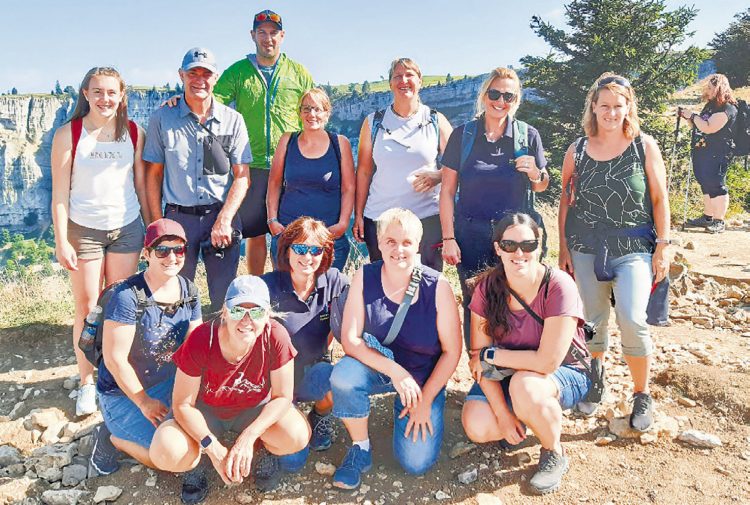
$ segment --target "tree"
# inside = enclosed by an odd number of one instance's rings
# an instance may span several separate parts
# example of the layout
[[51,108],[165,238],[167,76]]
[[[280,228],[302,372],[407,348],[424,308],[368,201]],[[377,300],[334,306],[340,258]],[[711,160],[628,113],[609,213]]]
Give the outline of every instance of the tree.
[[171,85],[170,82],[167,82],[164,86],[165,90],[168,92],[172,91]]
[[0,233],[0,247],[5,246],[5,245],[10,243],[12,240],[10,232],[7,228],[4,228]]
[[59,80],[56,80],[54,91],[54,92],[55,95],[59,95],[63,94],[63,91],[60,83]]
[[454,80],[454,79],[449,72],[446,76],[445,81],[446,84],[452,83]]
[[13,87],[11,91],[11,95],[17,95],[18,93],[18,91],[16,87]]
[[[553,163],[559,167],[566,148],[581,132],[580,122],[587,92],[594,80],[605,71],[611,71],[627,77],[634,87],[638,98],[640,116],[647,125],[645,129],[658,137],[657,126],[657,115],[664,110],[668,98],[676,90],[694,81],[698,65],[706,56],[708,52],[693,46],[682,48],[684,41],[693,34],[685,31],[688,25],[697,15],[695,7],[680,7],[673,11],[666,11],[665,0],[573,0],[565,9],[569,32],[555,27],[536,16],[532,17],[531,29],[551,46],[551,52],[545,56],[526,56],[520,60],[526,68],[525,85],[533,89],[539,100],[524,103],[522,117],[528,117],[541,132],[545,145],[553,154]],[[658,128],[665,131],[667,125],[662,121]]]
[[750,7],[744,12],[740,12],[734,16],[734,20],[725,31],[716,35],[709,45],[715,52],[713,58],[718,72],[726,75],[732,87],[740,87],[750,85]]
[[369,95],[371,92],[371,86],[369,82],[370,81],[365,80],[362,85],[362,94],[365,95]]
[[68,85],[64,88],[63,92],[73,98],[77,98],[77,90],[70,85]]

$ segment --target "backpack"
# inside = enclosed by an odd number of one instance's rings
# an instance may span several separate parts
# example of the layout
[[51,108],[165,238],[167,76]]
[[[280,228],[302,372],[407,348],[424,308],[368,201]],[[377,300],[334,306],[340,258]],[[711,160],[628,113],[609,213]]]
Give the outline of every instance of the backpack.
[[734,126],[734,143],[735,145],[734,156],[745,156],[750,155],[750,104],[744,100],[737,100],[737,109],[738,111]]
[[[78,343],[79,348],[91,364],[98,367],[102,359],[103,325],[104,321],[104,311],[116,290],[124,284],[132,290],[136,297],[136,336],[142,332],[142,318],[146,308],[158,305],[154,300],[148,300],[143,283],[136,282],[142,274],[136,274],[126,279],[118,281],[105,288],[100,294],[97,300],[97,304],[85,319],[82,333]],[[194,309],[199,299],[199,293],[195,283],[183,277],[179,276],[181,288],[186,285],[188,294],[172,305],[175,309],[190,304]]]
[[[380,109],[375,112],[373,116],[373,123],[371,129],[371,141],[373,153],[378,130],[381,129],[388,132],[382,125],[386,109]],[[440,135],[438,113],[436,109],[430,109],[430,120],[427,124],[431,124],[435,130],[437,137],[438,152],[437,161],[437,169],[441,166],[439,161],[440,155]],[[373,167],[375,165],[373,159]]]
[[[82,133],[83,123],[83,118],[77,118],[70,121],[72,138],[71,139],[72,144],[71,153],[71,170],[73,165],[78,144]],[[138,136],[138,128],[135,122],[131,120],[128,121],[129,131],[129,135],[135,152],[136,149]]]

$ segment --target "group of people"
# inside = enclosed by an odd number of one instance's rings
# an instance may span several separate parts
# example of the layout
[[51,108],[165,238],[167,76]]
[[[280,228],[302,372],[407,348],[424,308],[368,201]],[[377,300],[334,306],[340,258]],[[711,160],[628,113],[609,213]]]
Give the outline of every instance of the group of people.
[[[478,91],[475,118],[453,130],[445,116],[420,102],[421,69],[408,57],[394,60],[388,72],[393,104],[366,117],[360,132],[356,174],[349,139],[326,130],[332,103],[303,67],[279,51],[284,35],[281,16],[265,9],[254,16],[251,35],[257,50],[219,74],[213,54],[203,47],[186,52],[179,71],[185,92],[153,113],[146,133],[128,118],[124,80],[113,68],[95,67],[85,75],[72,119],[55,133],[52,152],[53,193],[52,208],[58,260],[70,273],[75,301],[74,343],[81,381],[76,404],[78,416],[95,412],[97,396],[105,422],[97,428],[91,464],[101,475],[115,471],[122,451],[149,467],[184,473],[183,502],[202,502],[210,486],[200,459],[203,452],[225,483],[241,482],[252,473],[259,490],[273,490],[283,473],[300,471],[310,450],[326,450],[332,445],[334,417],[342,421],[352,442],[332,481],[338,488],[355,489],[373,463],[368,427],[371,395],[394,391],[393,454],[407,473],[425,474],[437,461],[444,431],[445,388],[466,345],[474,381],[463,408],[462,425],[471,441],[521,443],[529,427],[542,446],[538,469],[528,484],[540,494],[556,490],[569,464],[560,440],[563,409],[575,408],[590,416],[598,405],[588,396],[607,345],[610,299],[613,294],[624,356],[633,380],[632,428],[649,430],[654,412],[648,384],[654,348],[645,316],[651,288],[669,271],[670,219],[664,164],[657,143],[640,129],[635,91],[627,78],[606,72],[590,86],[582,118],[584,134],[565,153],[559,216],[559,270],[543,265],[547,237],[541,217],[534,209],[534,194],[545,190],[551,180],[539,131],[515,117],[522,97],[521,81],[511,68],[494,68]],[[102,360],[94,383],[94,367],[76,345],[87,315],[94,309],[101,288],[121,280],[104,310]],[[707,173],[700,182],[707,196],[705,221],[719,222],[726,208],[722,181]],[[365,243],[371,260],[349,279],[342,272],[351,246],[345,235],[353,214],[353,238]],[[205,323],[193,281],[200,256],[206,268],[212,317]],[[729,124],[717,115],[732,115],[723,97],[724,110],[711,105],[712,116],[690,116],[697,129],[708,136]],[[454,292],[441,273],[444,263],[457,266],[463,297],[463,330]],[[249,275],[237,276],[241,240],[246,237]],[[330,360],[334,329],[346,355],[335,364]],[[716,96],[727,97],[721,75],[708,80]],[[265,273],[266,233],[270,231],[273,271]],[[597,329],[592,341],[585,342],[583,326],[589,320]],[[313,402],[307,418],[299,411],[299,402]],[[148,265],[136,274],[139,257]],[[239,434],[230,444],[226,432]]]

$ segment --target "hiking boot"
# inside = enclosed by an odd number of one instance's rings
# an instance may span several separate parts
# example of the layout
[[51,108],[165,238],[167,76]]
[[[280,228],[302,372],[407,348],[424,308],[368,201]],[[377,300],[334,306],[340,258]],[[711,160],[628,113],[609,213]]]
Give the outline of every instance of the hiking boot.
[[542,447],[537,471],[530,480],[529,483],[533,491],[539,494],[544,494],[552,492],[559,488],[563,475],[567,472],[569,464],[568,459],[564,453],[560,454],[554,451],[543,448]]
[[84,384],[79,388],[76,403],[76,416],[82,416],[89,415],[97,411],[96,396],[96,386],[91,383],[89,384]]
[[576,404],[575,409],[576,411],[585,417],[592,417],[595,415],[600,403],[594,402],[581,401]]
[[328,449],[332,445],[333,429],[333,418],[332,414],[322,415],[317,413],[314,408],[313,408],[308,415],[308,419],[312,429],[312,433],[309,445],[312,450],[317,451],[323,451]]
[[633,407],[629,423],[632,428],[638,431],[645,432],[650,428],[653,422],[653,402],[649,393],[635,393],[633,397]]
[[284,473],[279,463],[279,457],[270,453],[264,447],[258,451],[256,458],[256,464],[253,473],[256,489],[261,492],[269,492],[275,490],[278,486]]
[[192,505],[200,503],[206,499],[209,489],[208,481],[204,470],[199,466],[194,469],[183,474],[181,496],[182,503],[186,505]]
[[725,231],[725,222],[722,220],[715,219],[704,227],[706,231],[713,234],[722,233]]
[[347,452],[342,463],[333,475],[333,486],[343,489],[355,489],[361,484],[361,474],[365,473],[371,469],[372,463],[371,451],[365,451],[355,443]]
[[94,443],[90,459],[89,472],[89,476],[108,475],[118,470],[119,466],[118,459],[120,452],[111,442],[111,433],[105,424],[101,423],[95,428],[93,433]]
[[713,217],[703,214],[702,216],[695,218],[687,220],[684,224],[685,227],[689,227],[704,228],[710,224],[713,220]]

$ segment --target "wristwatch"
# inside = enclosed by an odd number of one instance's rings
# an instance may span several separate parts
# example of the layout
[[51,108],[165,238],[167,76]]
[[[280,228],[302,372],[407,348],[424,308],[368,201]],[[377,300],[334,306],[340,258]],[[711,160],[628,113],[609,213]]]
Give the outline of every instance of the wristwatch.
[[271,225],[270,224],[275,222],[279,222],[279,221],[276,217],[272,217],[272,218],[267,219],[267,225]]
[[205,452],[207,449],[212,443],[213,442],[213,438],[211,434],[207,434],[200,442],[201,450],[201,452]]
[[493,347],[485,347],[481,350],[480,355],[480,360],[485,362],[489,362],[489,360],[493,360],[494,362],[494,357],[496,349]]

